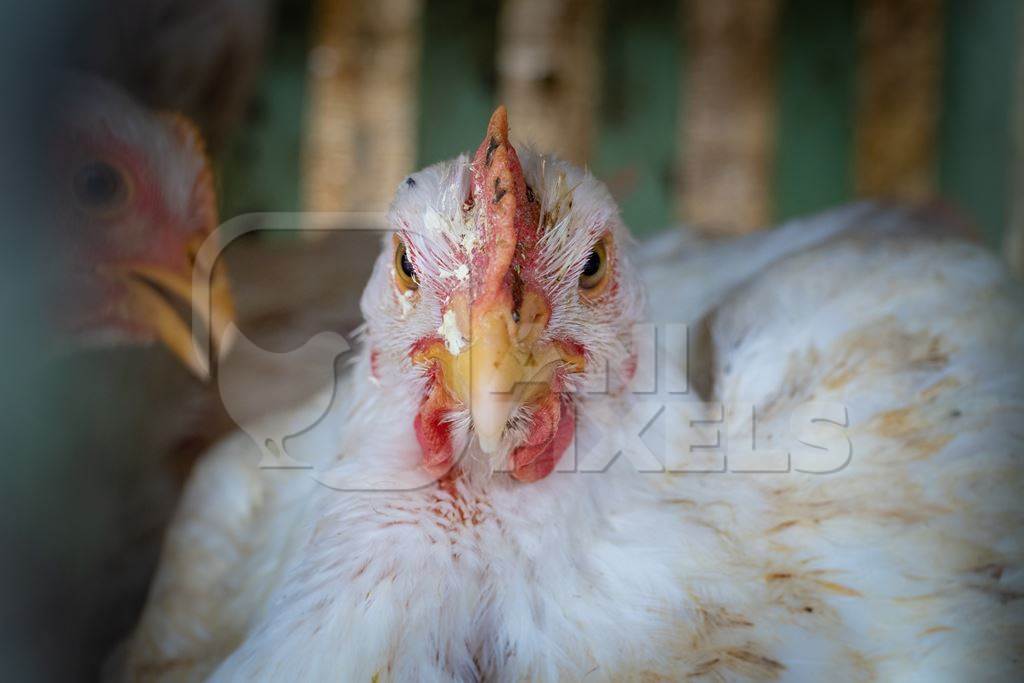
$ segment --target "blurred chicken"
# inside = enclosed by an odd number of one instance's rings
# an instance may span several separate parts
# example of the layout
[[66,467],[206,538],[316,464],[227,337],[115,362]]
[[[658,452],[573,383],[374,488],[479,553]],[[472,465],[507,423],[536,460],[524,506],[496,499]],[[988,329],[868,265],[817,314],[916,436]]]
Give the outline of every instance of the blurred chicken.
[[196,427],[210,391],[201,381],[211,373],[210,358],[200,353],[192,334],[193,318],[200,323],[197,335],[210,334],[216,355],[226,325],[233,320],[233,304],[224,266],[214,261],[216,246],[207,242],[217,225],[216,198],[202,140],[193,126],[181,115],[148,112],[113,84],[76,73],[61,82],[59,113],[49,143],[49,191],[52,231],[57,236],[49,269],[50,321],[65,352],[57,362],[65,379],[60,425],[71,433],[77,454],[64,465],[77,483],[72,504],[80,549],[79,573],[72,579],[74,602],[69,609],[81,631],[83,671],[94,669],[102,652],[131,624],[151,575],[163,527],[177,498],[188,460],[176,456],[200,448]]
[[[57,409],[77,448],[66,473],[77,482],[73,501],[80,571],[71,584],[73,623],[80,624],[82,671],[91,671],[136,618],[154,568],[162,534],[195,457],[220,435],[292,404],[334,382],[334,360],[348,348],[340,334],[349,334],[358,324],[358,282],[365,279],[366,270],[337,268],[346,255],[365,251],[372,241],[360,233],[338,233],[316,245],[262,240],[254,233],[225,246],[224,257],[217,259],[217,210],[213,179],[200,133],[179,114],[149,111],[114,84],[76,72],[61,83],[57,124],[50,138],[48,193],[55,242],[49,267],[50,320],[62,352],[56,362],[66,388]],[[343,341],[312,357],[300,351],[326,332]],[[227,272],[240,275],[240,296],[234,297]],[[242,337],[236,351],[229,352],[236,322]],[[209,334],[209,356],[196,342]]]
[[[57,253],[61,271],[60,288],[75,293],[74,297],[58,296],[57,323],[63,331],[74,336],[79,343],[145,343],[158,339],[200,378],[209,375],[209,361],[194,349],[190,312],[198,316],[215,344],[222,339],[222,327],[233,317],[233,305],[223,265],[212,263],[218,252],[213,246],[199,262],[200,250],[217,225],[216,196],[201,137],[187,120],[175,114],[150,114],[112,85],[80,75],[68,81],[60,124],[53,140],[54,206],[56,224],[64,226]],[[204,289],[193,293],[194,280]]]
[[[1024,418],[1024,297],[1018,284],[981,248],[943,230],[934,218],[861,206],[697,255],[648,256],[649,306],[657,320],[703,325],[707,379],[698,395],[685,391],[685,335],[661,338],[669,362],[653,365],[642,336],[642,283],[627,253],[628,235],[606,190],[588,173],[556,159],[512,148],[504,109],[497,110],[477,151],[413,174],[399,188],[389,216],[395,234],[384,239],[362,299],[366,341],[350,373],[338,380],[332,410],[288,450],[310,469],[284,472],[259,468],[261,451],[245,433],[221,441],[197,467],[171,530],[146,612],[121,664],[128,679],[193,680],[1020,680],[1024,556],[1020,419]],[[322,396],[281,416],[299,425],[319,416]],[[653,372],[656,391],[637,384]]]

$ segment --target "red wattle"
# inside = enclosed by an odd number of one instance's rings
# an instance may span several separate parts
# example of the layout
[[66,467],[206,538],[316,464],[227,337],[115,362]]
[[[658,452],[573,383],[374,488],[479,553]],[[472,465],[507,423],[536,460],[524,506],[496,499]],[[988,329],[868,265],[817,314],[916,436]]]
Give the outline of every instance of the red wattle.
[[448,471],[454,463],[453,458],[454,452],[452,442],[451,423],[446,420],[448,408],[444,400],[445,394],[443,389],[435,388],[429,396],[424,400],[414,421],[414,430],[422,452],[423,466],[432,474],[440,475]]
[[552,394],[545,398],[534,414],[532,429],[524,444],[514,450],[511,456],[512,476],[518,480],[526,483],[538,481],[552,472],[563,453],[572,441],[575,425],[575,417],[574,404],[570,401],[562,402],[558,394]]

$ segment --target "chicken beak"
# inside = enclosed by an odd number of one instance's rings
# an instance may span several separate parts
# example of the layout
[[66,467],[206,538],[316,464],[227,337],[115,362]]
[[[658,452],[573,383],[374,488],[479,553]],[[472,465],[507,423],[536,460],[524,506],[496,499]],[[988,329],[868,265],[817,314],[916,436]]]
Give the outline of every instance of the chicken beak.
[[487,454],[495,453],[498,449],[507,423],[515,407],[513,392],[520,383],[529,379],[522,351],[514,342],[512,321],[506,312],[501,310],[490,310],[475,316],[472,325],[469,353],[469,381],[470,395],[468,399],[474,427],[482,450]]
[[[126,286],[128,294],[124,315],[130,320],[148,329],[193,373],[201,379],[208,380],[211,374],[210,359],[198,343],[200,334],[210,334],[210,348],[214,357],[218,357],[229,349],[231,341],[227,331],[234,319],[234,304],[225,268],[219,263],[199,274],[203,277],[194,277],[193,267],[188,266],[178,269],[147,263],[124,263],[108,270]],[[204,329],[193,330],[191,316],[199,319]],[[193,288],[194,281],[202,283],[197,290]],[[194,245],[189,245],[189,254],[195,253]],[[199,263],[194,268],[203,269]],[[193,263],[190,257],[186,262]]]
[[470,314],[469,346],[453,357],[440,343],[430,351],[417,356],[414,360],[439,362],[440,373],[448,392],[470,410],[473,427],[483,453],[492,454],[499,450],[509,421],[518,407],[530,404],[551,391],[556,372],[582,372],[584,365],[584,358],[575,350],[541,339],[551,312],[548,304],[536,294],[527,294],[514,317],[511,307],[499,302],[482,309],[474,306]]

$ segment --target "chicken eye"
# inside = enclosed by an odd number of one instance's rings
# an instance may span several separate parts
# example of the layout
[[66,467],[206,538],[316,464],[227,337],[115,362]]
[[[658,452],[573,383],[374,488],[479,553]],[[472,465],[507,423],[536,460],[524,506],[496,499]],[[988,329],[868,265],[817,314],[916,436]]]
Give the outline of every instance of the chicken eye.
[[395,240],[395,249],[394,266],[396,283],[401,291],[410,291],[418,288],[418,283],[415,272],[408,254],[405,244],[396,237]]
[[600,287],[606,279],[607,271],[607,250],[604,239],[595,245],[584,263],[580,276],[579,284],[581,289],[586,291],[588,296],[592,296],[600,292]]
[[117,209],[124,205],[130,195],[130,186],[123,172],[112,164],[104,161],[93,161],[85,164],[76,171],[73,180],[73,189],[76,201],[80,207],[88,211],[106,213]]

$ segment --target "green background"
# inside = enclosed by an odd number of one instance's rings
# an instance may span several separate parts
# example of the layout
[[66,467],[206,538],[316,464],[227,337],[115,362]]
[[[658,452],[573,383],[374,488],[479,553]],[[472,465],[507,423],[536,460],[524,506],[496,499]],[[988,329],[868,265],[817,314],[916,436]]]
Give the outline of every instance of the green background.
[[[678,1],[642,3],[607,0],[602,41],[602,88],[591,168],[603,180],[628,172],[633,186],[622,207],[627,222],[640,235],[670,227],[678,130],[680,91],[686,85],[686,65]],[[780,220],[853,199],[853,136],[855,91],[857,2],[853,0],[786,0],[781,18],[778,83],[777,151],[774,178],[775,219]],[[1021,6],[1019,0],[959,0],[946,3],[937,178],[941,194],[968,209],[992,244],[999,244],[1010,196],[1011,128]],[[283,2],[259,92],[248,118],[222,159],[223,217],[251,211],[299,209],[300,155],[306,72],[305,58],[311,32],[308,2]],[[424,8],[417,150],[419,167],[474,148],[496,100],[495,49],[499,4],[493,0],[428,0]]]

